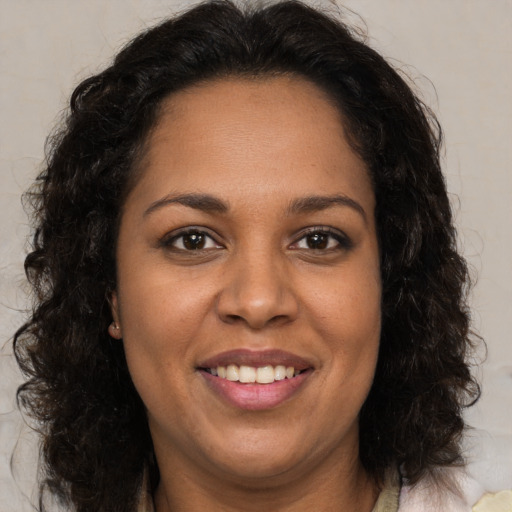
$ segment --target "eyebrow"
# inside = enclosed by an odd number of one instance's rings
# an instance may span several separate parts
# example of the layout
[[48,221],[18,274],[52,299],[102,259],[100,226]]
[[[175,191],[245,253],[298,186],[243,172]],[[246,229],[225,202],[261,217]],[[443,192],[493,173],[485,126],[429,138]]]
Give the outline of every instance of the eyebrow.
[[309,196],[293,200],[290,204],[287,210],[288,214],[298,214],[307,213],[324,210],[336,206],[340,206],[349,207],[361,215],[365,222],[367,222],[367,216],[365,211],[361,204],[347,196],[341,195],[334,195],[330,196]]
[[170,204],[180,204],[195,209],[210,213],[226,213],[229,209],[228,205],[221,200],[208,194],[204,194],[188,193],[189,194],[172,195],[168,195],[154,202],[144,211],[143,215],[144,217]]
[[[152,203],[143,213],[144,217],[162,208],[171,204],[178,204],[209,213],[226,213],[229,209],[228,204],[216,197],[208,194],[186,193],[188,194],[168,195]],[[336,206],[342,206],[351,208],[362,216],[365,222],[367,222],[367,217],[364,208],[356,201],[344,195],[335,195],[331,196],[310,196],[298,198],[292,201],[287,208],[287,215],[308,213],[327,209]]]

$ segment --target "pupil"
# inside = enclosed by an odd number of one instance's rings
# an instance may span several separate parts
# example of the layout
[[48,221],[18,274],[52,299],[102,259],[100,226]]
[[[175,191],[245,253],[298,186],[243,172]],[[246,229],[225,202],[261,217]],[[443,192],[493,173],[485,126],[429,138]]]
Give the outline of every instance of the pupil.
[[319,233],[315,233],[315,234],[308,235],[307,240],[309,247],[313,249],[324,249],[327,247],[328,243],[328,235]]
[[193,250],[197,250],[203,248],[205,240],[204,239],[204,235],[199,233],[192,233],[184,236],[183,240],[183,244],[186,249]]

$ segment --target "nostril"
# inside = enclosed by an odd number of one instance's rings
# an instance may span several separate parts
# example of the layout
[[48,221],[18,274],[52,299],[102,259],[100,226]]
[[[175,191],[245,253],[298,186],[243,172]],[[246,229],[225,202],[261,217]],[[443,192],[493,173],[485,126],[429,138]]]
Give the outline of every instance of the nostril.
[[282,324],[287,323],[292,320],[289,316],[285,315],[277,315],[269,317],[263,317],[259,318],[251,317],[247,317],[240,315],[229,314],[231,315],[225,315],[222,319],[225,323],[232,324],[242,323],[245,324],[252,329],[259,330],[267,327],[276,326]]
[[229,314],[227,315],[225,315],[223,319],[228,323],[233,323],[242,322],[244,321],[243,317],[239,315]]

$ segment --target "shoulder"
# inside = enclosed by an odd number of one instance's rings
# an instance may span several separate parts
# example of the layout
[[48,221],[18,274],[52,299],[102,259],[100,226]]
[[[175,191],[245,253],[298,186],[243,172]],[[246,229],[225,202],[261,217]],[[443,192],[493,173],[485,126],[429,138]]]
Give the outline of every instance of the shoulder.
[[404,485],[401,490],[399,512],[512,512],[512,490],[506,490],[495,493],[486,493],[484,488],[473,478],[462,469],[449,469],[443,471],[434,478],[428,477],[413,486]]
[[472,512],[512,512],[512,490],[505,490],[494,493],[486,493],[472,509]]

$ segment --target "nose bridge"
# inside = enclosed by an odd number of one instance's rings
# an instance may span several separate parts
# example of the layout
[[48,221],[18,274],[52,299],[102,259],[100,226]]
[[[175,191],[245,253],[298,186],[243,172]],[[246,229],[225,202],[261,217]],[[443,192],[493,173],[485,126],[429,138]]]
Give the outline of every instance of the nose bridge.
[[232,258],[225,276],[224,285],[218,300],[218,313],[223,321],[232,322],[238,321],[244,322],[253,329],[260,329],[272,322],[280,321],[285,322],[293,320],[298,313],[298,303],[287,271],[286,258],[282,253],[269,247],[268,244],[261,244],[256,248],[240,248]]

